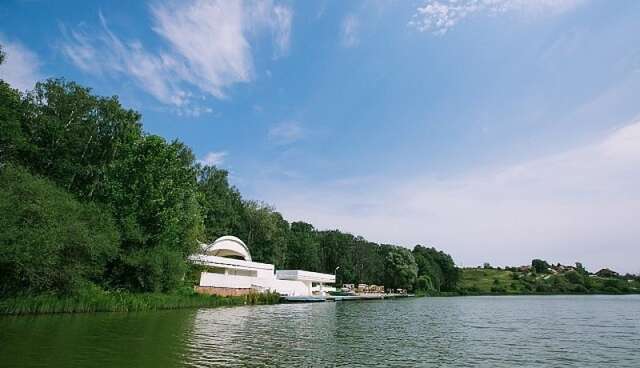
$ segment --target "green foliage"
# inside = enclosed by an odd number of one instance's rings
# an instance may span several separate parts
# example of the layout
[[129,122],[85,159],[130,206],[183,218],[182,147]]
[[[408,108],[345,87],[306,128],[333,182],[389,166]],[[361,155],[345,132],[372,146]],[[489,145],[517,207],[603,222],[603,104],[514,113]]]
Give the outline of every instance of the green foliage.
[[460,273],[451,256],[434,248],[428,248],[420,245],[416,245],[413,250],[414,257],[418,266],[420,276],[425,275],[432,280],[434,288],[439,291],[454,291],[458,282],[460,277]]
[[16,159],[20,148],[25,144],[25,138],[21,128],[24,112],[24,106],[20,92],[12,88],[5,82],[0,79],[0,163],[4,162],[8,162]]
[[431,280],[428,276],[424,275],[417,277],[416,285],[416,289],[422,291],[434,291],[437,289],[435,289]]
[[394,289],[399,288],[412,289],[418,274],[418,267],[412,253],[408,249],[401,247],[392,247],[387,254],[385,260],[385,287]]
[[136,112],[122,108],[116,97],[106,98],[92,95],[90,89],[62,80],[48,80],[35,85],[35,89],[24,97],[23,117],[21,124],[21,133],[24,139],[23,144],[17,144],[16,162],[28,168],[32,172],[45,176],[82,199],[92,199],[104,190],[103,184],[108,175],[109,168],[115,163],[131,154],[131,149],[142,137],[141,127],[139,123],[140,115]]
[[117,219],[122,235],[122,256],[113,265],[114,284],[131,290],[146,291],[171,291],[178,284],[186,269],[185,259],[197,248],[197,239],[202,230],[200,211],[197,194],[196,171],[192,164],[194,159],[190,150],[180,142],[167,143],[159,136],[146,136],[133,147],[130,154],[113,165],[106,179],[106,188],[104,196]]
[[6,165],[0,169],[0,234],[0,295],[11,295],[30,292],[35,293],[49,291],[67,294],[80,290],[88,281],[99,282],[104,280],[105,264],[117,255],[118,234],[111,216],[92,204],[82,204],[71,195],[47,180],[30,174],[24,169],[10,165]]
[[312,271],[321,271],[319,252],[320,242],[313,226],[310,224],[302,222],[295,222],[291,224],[291,230],[288,247],[289,249],[287,260],[287,268],[294,268],[304,269]]
[[167,143],[160,137],[143,135],[139,121],[140,115],[132,110],[122,109],[116,97],[106,98],[92,95],[90,89],[62,80],[50,80],[37,84],[34,90],[23,97],[1,84],[0,114],[8,119],[2,121],[2,129],[11,132],[0,139],[0,152],[4,161],[23,165],[32,172],[45,176],[83,201],[101,204],[113,214],[121,239],[118,256],[107,265],[104,284],[133,290],[146,291],[172,290],[178,284],[184,272],[186,258],[197,246],[196,240],[202,230],[202,221],[199,211],[196,174],[193,155],[187,147],[178,142]]
[[564,276],[567,280],[569,282],[573,284],[579,285],[583,285],[585,284],[585,280],[584,276],[580,272],[571,270],[565,273]]
[[237,189],[231,186],[228,181],[228,172],[211,166],[199,167],[198,178],[198,185],[199,199],[202,210],[205,232],[204,241],[212,242],[219,237],[230,234],[243,234],[246,217],[245,207],[241,196]]
[[[317,249],[314,244],[298,243],[304,239],[289,231],[289,224],[283,219],[282,215],[263,203],[248,200],[244,205],[244,213],[242,230],[238,235],[247,240],[253,257],[257,260],[273,264],[280,268],[287,264],[293,268],[298,268],[317,271],[316,256]],[[298,247],[308,247],[300,249],[303,255],[298,255]],[[302,258],[305,254],[310,256],[309,260]],[[287,249],[290,243],[292,248]],[[296,260],[290,262],[290,258]]]

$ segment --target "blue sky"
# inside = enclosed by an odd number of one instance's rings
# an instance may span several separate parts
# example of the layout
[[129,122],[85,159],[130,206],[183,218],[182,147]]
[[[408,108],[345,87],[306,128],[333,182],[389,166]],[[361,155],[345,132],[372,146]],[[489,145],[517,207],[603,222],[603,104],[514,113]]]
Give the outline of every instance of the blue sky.
[[246,197],[269,202],[291,220],[308,220],[320,228],[339,228],[379,242],[434,245],[451,253],[460,264],[524,264],[536,256],[563,263],[581,261],[591,268],[610,267],[629,272],[640,272],[640,115],[640,2],[629,0],[472,0],[264,2],[160,1],[147,2],[39,1],[4,1],[0,6],[0,40],[9,55],[0,76],[20,89],[29,89],[38,78],[64,77],[92,87],[97,94],[119,96],[124,105],[141,111],[146,131],[186,142],[200,160],[230,170],[232,181]]

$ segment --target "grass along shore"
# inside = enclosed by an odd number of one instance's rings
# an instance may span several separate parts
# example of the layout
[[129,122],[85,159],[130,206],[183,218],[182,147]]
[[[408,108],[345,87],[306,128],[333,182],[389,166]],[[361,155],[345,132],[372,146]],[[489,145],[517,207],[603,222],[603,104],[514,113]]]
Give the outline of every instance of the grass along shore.
[[258,293],[242,296],[224,297],[199,294],[189,290],[183,290],[173,293],[133,293],[122,291],[113,292],[96,289],[90,289],[75,295],[66,296],[48,295],[24,296],[0,299],[0,315],[13,315],[63,313],[114,312],[152,311],[158,310],[207,307],[216,307],[265,304],[274,304],[279,302],[279,295],[274,293]]

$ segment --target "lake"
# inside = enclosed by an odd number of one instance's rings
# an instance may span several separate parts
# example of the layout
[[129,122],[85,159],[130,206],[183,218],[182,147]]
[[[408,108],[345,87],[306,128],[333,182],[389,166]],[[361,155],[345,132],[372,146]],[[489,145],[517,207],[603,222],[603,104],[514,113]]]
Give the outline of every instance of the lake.
[[133,313],[112,313],[0,317],[0,367],[183,367],[240,366],[333,366],[356,367],[410,366],[431,367],[452,366],[495,367],[640,367],[640,296],[520,296],[504,297],[411,298],[394,300],[260,306]]

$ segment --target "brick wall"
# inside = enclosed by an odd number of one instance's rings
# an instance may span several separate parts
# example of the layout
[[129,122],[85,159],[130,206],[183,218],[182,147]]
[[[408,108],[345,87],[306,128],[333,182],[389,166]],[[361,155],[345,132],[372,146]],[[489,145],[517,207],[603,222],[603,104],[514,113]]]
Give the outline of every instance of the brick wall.
[[216,287],[196,286],[195,290],[197,293],[213,295],[226,296],[240,296],[249,294],[256,291],[250,288],[226,288]]

